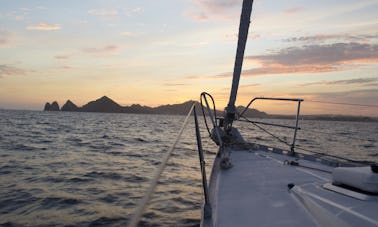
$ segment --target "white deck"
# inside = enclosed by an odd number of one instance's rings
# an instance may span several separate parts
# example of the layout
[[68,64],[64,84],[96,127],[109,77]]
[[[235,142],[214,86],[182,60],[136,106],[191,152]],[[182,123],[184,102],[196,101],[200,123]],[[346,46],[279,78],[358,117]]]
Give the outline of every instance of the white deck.
[[[331,181],[331,176],[328,172],[282,164],[286,160],[293,160],[293,158],[283,155],[262,151],[255,152],[243,151],[232,151],[231,156],[233,167],[226,170],[215,169],[210,184],[210,190],[213,210],[212,219],[205,220],[202,224],[206,226],[331,226],[378,226],[378,196],[365,196],[366,201],[341,194],[324,188],[323,185]],[[331,167],[307,161],[299,161],[299,163],[331,172]],[[292,189],[288,189],[288,184],[295,184]]]

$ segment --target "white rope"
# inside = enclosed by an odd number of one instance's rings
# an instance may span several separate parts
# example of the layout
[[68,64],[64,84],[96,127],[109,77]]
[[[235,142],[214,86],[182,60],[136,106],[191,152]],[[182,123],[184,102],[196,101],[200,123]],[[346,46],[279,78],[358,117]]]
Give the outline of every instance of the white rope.
[[195,103],[193,103],[190,110],[187,115],[182,126],[174,143],[170,148],[168,152],[165,155],[162,162],[157,170],[155,175],[152,179],[150,183],[150,186],[147,191],[145,195],[140,202],[133,217],[132,218],[128,226],[131,227],[136,227],[139,222],[142,215],[147,204],[150,200],[154,192],[162,173],[164,170],[166,166],[168,161],[172,154],[188,122],[188,120],[193,110]]

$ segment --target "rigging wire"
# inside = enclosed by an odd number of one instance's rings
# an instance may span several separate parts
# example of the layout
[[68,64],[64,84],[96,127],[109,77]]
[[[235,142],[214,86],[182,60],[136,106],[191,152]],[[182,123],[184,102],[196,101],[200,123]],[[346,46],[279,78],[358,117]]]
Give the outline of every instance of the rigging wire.
[[287,142],[283,140],[277,136],[267,130],[261,126],[258,125],[252,121],[247,118],[243,116],[242,117],[243,119],[248,122],[252,124],[261,130],[268,134],[282,143],[290,147],[292,145]]
[[[358,137],[356,137],[345,135],[336,135],[339,137],[344,137],[350,139],[358,140],[368,142],[374,142],[372,143],[378,142],[378,141],[377,141],[373,139],[366,139]],[[303,125],[301,129],[304,131],[307,131],[316,133],[328,135],[332,135],[335,136],[335,133],[333,132],[326,132],[312,129],[304,128],[303,129]]]
[[330,104],[343,105],[358,106],[371,107],[378,108],[378,105],[363,104],[353,103],[336,102],[320,101],[316,100],[312,100],[306,99],[306,102],[314,102],[319,103]]
[[306,148],[301,147],[296,145],[295,148],[301,150],[306,151],[312,153],[329,157],[331,157],[343,160],[350,162],[365,164],[374,164],[374,162],[364,160],[358,161],[360,160],[355,160],[342,157],[339,156],[326,153],[314,151]]
[[174,143],[165,155],[160,165],[151,181],[150,186],[147,191],[145,195],[140,202],[133,217],[132,218],[128,226],[131,227],[136,227],[143,213],[143,212],[151,198],[154,192],[162,173],[167,165],[168,161],[172,154],[178,142],[182,135],[185,128],[188,123],[189,118],[193,111],[195,104],[196,103],[193,103],[183,123]]
[[[364,160],[358,161],[360,160],[355,160],[342,157],[339,156],[326,153],[314,151],[306,148],[304,148],[298,145],[295,145],[295,149],[297,149],[309,152],[315,154],[321,155],[323,156],[336,158],[342,160],[351,162],[355,163],[368,164],[375,164],[375,162],[368,161]],[[292,145],[288,143],[277,136],[270,132],[264,128],[254,123],[254,122],[243,116],[242,116],[246,121],[252,124],[258,128],[271,136],[276,139],[280,142],[288,146],[290,146]]]

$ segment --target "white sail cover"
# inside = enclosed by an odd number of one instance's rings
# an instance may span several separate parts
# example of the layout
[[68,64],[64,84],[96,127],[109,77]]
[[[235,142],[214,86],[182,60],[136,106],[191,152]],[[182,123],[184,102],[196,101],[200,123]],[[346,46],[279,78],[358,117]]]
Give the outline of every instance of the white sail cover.
[[378,173],[374,173],[371,169],[369,165],[365,167],[339,167],[334,169],[332,175],[332,180],[333,184],[338,185],[344,185],[356,188],[367,192],[374,193],[378,193]]

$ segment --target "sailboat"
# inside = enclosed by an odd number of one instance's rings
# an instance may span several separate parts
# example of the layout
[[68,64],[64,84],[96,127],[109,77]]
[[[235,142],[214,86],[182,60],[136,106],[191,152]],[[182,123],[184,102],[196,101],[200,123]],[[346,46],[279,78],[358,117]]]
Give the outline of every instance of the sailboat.
[[[303,154],[296,152],[294,148],[300,115],[300,106],[304,99],[282,98],[253,98],[242,113],[237,113],[235,104],[252,9],[253,0],[244,0],[241,15],[238,39],[238,44],[235,62],[232,85],[229,102],[226,108],[224,117],[220,118],[215,117],[209,105],[211,99],[213,103],[212,96],[204,92],[201,96],[201,102],[205,104],[205,111],[210,116],[212,127],[211,136],[220,148],[214,161],[208,187],[205,171],[203,171],[203,183],[205,199],[202,214],[201,226],[378,226],[378,166],[373,163],[352,162],[348,160],[328,159],[315,154]],[[288,151],[245,141],[238,130],[233,127],[233,122],[240,120],[251,121],[244,117],[245,112],[257,99],[291,102],[297,102],[297,114],[294,126],[275,125],[275,126],[292,128],[294,132],[291,147]],[[251,122],[257,124],[263,122]]]
[[[204,199],[202,210],[201,226],[207,227],[214,226],[220,227],[241,226],[346,226],[378,226],[378,168],[377,163],[359,162],[322,153],[312,154],[298,153],[295,148],[301,105],[304,100],[300,98],[275,98],[263,97],[253,98],[242,112],[238,112],[235,105],[252,10],[253,0],[243,0],[232,84],[229,101],[223,117],[216,117],[215,101],[209,93],[203,92],[200,99],[205,124],[210,136],[218,147],[217,154],[213,163],[209,180],[207,179],[198,118],[195,102],[192,106],[173,145],[165,155],[146,193],[128,226],[137,226],[144,209],[150,199],[162,173],[191,115],[194,115],[197,143],[201,170]],[[245,121],[257,125],[262,124],[293,129],[293,139],[289,149],[285,150],[271,146],[261,145],[252,141],[245,141],[240,131],[232,125],[237,121]],[[266,100],[278,102],[293,102],[297,103],[295,124],[293,126],[253,121],[244,116],[256,100]]]

